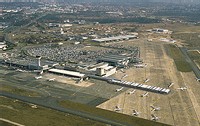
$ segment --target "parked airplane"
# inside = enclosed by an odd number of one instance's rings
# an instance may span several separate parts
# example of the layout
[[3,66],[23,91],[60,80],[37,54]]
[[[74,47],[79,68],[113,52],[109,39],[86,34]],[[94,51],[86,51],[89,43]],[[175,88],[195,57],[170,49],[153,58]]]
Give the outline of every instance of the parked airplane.
[[81,83],[83,80],[83,78],[82,78],[78,80],[77,79],[76,83]]
[[125,87],[120,87],[122,88],[116,89],[116,92],[123,91],[121,90]]
[[150,79],[147,78],[144,82],[145,83],[147,83]]
[[187,87],[181,87],[176,89],[183,90],[181,91],[187,90]]
[[115,111],[121,111],[123,109],[118,106],[115,106],[114,112]]
[[133,91],[129,91],[128,94],[135,94],[133,93],[137,90],[131,90]]
[[43,70],[38,74],[42,75],[43,74]]
[[48,81],[55,81],[55,78],[50,78],[52,79],[48,79]]
[[153,114],[151,116],[153,117],[150,119],[156,121],[160,119],[161,118]]
[[147,67],[147,64],[135,64],[134,67],[138,68],[142,68]]
[[19,69],[16,69],[16,71],[23,72],[27,72],[27,71]]
[[150,107],[154,108],[153,109],[152,111],[158,111],[162,108],[159,107],[156,107],[152,105]]
[[172,83],[170,83],[169,87],[168,85],[169,88],[173,86],[174,85],[173,81]]
[[200,79],[198,78],[195,79],[199,82],[200,82]]
[[119,70],[123,73],[124,73],[126,72],[122,69]]
[[139,116],[140,112],[136,111],[138,110],[133,110],[133,115],[138,116]]
[[149,92],[145,92],[147,93],[142,94],[141,97],[147,97]]
[[37,76],[39,77],[35,77],[35,79],[41,79],[43,77],[41,76]]
[[123,79],[129,75],[126,74],[122,76],[121,79]]
[[43,70],[36,70],[32,71],[35,72],[39,74],[39,75],[43,74]]
[[36,109],[37,107],[37,105],[32,105],[31,107]]

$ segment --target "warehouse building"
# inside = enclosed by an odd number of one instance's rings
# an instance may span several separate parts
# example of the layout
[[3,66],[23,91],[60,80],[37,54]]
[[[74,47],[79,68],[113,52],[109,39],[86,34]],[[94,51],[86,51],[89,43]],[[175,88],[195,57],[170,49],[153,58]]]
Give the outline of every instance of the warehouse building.
[[160,33],[167,34],[171,34],[173,32],[167,29],[158,28],[154,28],[152,29],[147,30],[147,32]]
[[105,38],[96,39],[92,39],[92,41],[102,43],[102,42],[106,42],[119,41],[133,39],[137,38],[137,36],[135,35],[126,35],[122,36],[118,36]]
[[61,75],[73,77],[80,78],[84,78],[85,76],[86,75],[79,72],[65,70],[57,69],[49,69],[48,72]]

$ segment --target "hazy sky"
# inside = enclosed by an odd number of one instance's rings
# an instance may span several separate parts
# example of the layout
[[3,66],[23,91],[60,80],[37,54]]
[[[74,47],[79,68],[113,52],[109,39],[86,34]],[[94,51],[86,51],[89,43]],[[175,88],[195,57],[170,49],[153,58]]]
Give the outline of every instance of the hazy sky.
[[89,2],[165,2],[170,3],[168,2],[175,3],[200,3],[200,0],[64,0],[64,1],[68,2],[66,1],[71,1],[75,2],[79,1],[78,2],[82,1]]

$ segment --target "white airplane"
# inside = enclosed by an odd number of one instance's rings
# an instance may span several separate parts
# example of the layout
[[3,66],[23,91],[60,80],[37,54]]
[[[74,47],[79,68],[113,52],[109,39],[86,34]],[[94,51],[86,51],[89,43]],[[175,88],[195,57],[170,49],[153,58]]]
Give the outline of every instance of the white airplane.
[[199,82],[200,82],[200,79],[198,78],[195,79]]
[[23,72],[24,72],[24,71],[20,69],[16,69],[16,71]]
[[26,70],[18,69],[15,71],[24,72],[28,72]]
[[176,89],[183,90],[181,91],[187,90],[187,87],[181,87]]
[[41,79],[43,77],[41,76],[37,76],[39,77],[35,77],[35,79]]
[[142,68],[147,67],[147,64],[135,64],[134,67],[138,68]]
[[50,78],[52,79],[48,79],[48,81],[55,81],[55,78]]
[[147,93],[142,94],[141,97],[147,97],[149,92],[145,92]]
[[116,92],[123,91],[121,90],[125,87],[120,87],[122,88],[116,89]]
[[76,83],[80,83],[84,80],[83,79],[82,77],[79,81],[78,79]]
[[43,70],[36,70],[32,71],[35,72],[39,74],[39,75],[43,74]]
[[161,118],[153,114],[151,116],[153,117],[150,119],[156,121],[160,119]]
[[153,109],[152,111],[158,111],[162,108],[159,107],[156,107],[152,105],[150,107],[154,108]]
[[42,75],[43,74],[43,70],[38,74]]
[[139,116],[140,112],[136,111],[138,110],[133,110],[133,115],[135,116]]
[[122,69],[119,70],[123,73],[124,73],[126,72]]
[[122,76],[121,79],[123,79],[129,75],[126,74]]
[[144,82],[145,83],[147,83],[150,79],[147,78]]
[[133,91],[129,91],[128,94],[135,94],[133,93],[137,90],[131,90]]
[[114,112],[115,111],[121,111],[123,109],[118,106],[115,106]]
[[31,105],[32,108],[37,108],[37,105]]
[[169,88],[173,86],[174,85],[173,81],[172,83],[170,83],[169,87],[168,85]]

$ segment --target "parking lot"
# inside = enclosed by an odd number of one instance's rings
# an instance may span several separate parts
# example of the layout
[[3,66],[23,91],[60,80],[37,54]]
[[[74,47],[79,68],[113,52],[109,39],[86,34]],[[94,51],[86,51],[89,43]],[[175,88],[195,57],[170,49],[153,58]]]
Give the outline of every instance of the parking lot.
[[32,56],[42,56],[43,58],[51,60],[60,62],[65,61],[70,61],[77,62],[77,63],[81,61],[82,62],[95,62],[97,58],[101,57],[104,55],[109,54],[113,54],[118,55],[116,54],[130,53],[130,51],[124,49],[120,49],[121,48],[120,46],[118,47],[119,49],[113,49],[112,47],[101,47],[91,46],[77,45],[73,45],[69,44],[60,46],[50,45],[49,45],[45,44],[47,45],[37,46],[39,47],[28,48],[26,51]]

